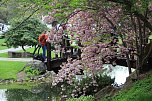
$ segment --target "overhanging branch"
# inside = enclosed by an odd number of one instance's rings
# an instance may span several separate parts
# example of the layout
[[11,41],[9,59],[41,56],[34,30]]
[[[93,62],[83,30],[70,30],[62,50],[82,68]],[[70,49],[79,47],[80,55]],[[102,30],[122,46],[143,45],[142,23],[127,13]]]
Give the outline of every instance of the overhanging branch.
[[[145,16],[136,11],[131,12],[135,15],[134,16],[138,17],[140,20],[144,22],[146,27],[149,28],[150,31],[152,31],[152,26],[150,22],[145,18]],[[125,5],[130,8],[132,7],[132,2],[131,4],[130,0],[106,0],[108,1],[118,3],[124,5]]]

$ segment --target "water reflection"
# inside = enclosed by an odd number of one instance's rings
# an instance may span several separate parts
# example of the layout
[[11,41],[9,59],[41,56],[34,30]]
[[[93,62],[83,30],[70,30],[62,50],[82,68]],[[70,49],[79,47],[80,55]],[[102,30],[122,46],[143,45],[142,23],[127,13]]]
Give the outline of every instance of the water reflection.
[[4,89],[0,90],[0,101],[7,101],[6,95],[5,91],[7,91],[7,89]]
[[43,86],[45,85],[41,86],[28,90],[26,89],[10,89],[0,90],[0,101],[59,101],[59,95],[58,95],[60,91],[56,88],[52,88],[50,87],[52,86],[48,85]]
[[[114,68],[113,66],[109,64],[105,64],[104,66],[105,72],[104,70],[104,74],[106,74],[110,76],[112,77],[110,78],[115,78],[115,83],[117,83],[119,85],[124,84],[126,82],[126,78],[129,76],[128,67],[116,65]],[[132,72],[136,70],[134,69],[132,69]]]

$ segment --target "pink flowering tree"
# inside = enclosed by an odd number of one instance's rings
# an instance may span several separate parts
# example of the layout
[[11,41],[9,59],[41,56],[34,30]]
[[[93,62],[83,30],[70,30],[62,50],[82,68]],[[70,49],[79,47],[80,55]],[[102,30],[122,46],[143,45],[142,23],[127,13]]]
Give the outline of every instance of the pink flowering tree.
[[[67,16],[71,13],[67,12],[65,13],[66,15],[67,22],[65,22],[66,24],[66,29],[73,39],[77,40],[81,40],[80,41],[83,46],[84,47],[80,47],[82,52],[80,60],[72,60],[71,66],[78,62],[81,67],[85,70],[91,71],[92,74],[96,73],[97,71],[102,69],[103,61],[103,57],[108,63],[108,59],[113,57],[110,57],[114,55],[115,55],[114,50],[108,47],[108,43],[110,42],[111,38],[110,34],[116,35],[116,36],[120,38],[122,42],[119,46],[119,47],[122,51],[127,59],[129,70],[131,70],[130,59],[131,54],[130,49],[134,50],[133,54],[138,54],[137,56],[138,60],[145,62],[146,59],[142,60],[141,59],[141,54],[144,49],[145,48],[141,47],[145,45],[145,39],[140,36],[144,36],[145,38],[148,36],[151,29],[151,24],[149,23],[151,19],[147,20],[151,16],[147,13],[151,10],[151,6],[150,2],[145,3],[147,8],[145,12],[141,12],[136,9],[141,6],[139,1],[138,3],[133,2],[130,4],[135,3],[135,5],[131,6],[137,8],[135,9],[128,9],[130,3],[125,3],[130,1],[125,1],[120,2],[116,0],[98,1],[97,0],[91,1],[89,1],[91,0],[83,2],[77,4],[81,4],[81,8],[80,5],[76,5],[70,8],[72,8],[71,12],[78,12],[76,13],[71,14],[73,15]],[[61,77],[65,77],[66,79],[66,76],[61,76],[66,69],[69,70],[69,65],[63,65],[61,71],[59,72]],[[64,1],[62,7],[65,8],[69,6],[67,5],[72,5],[68,2]],[[59,77],[58,75],[55,79],[56,83]],[[139,65],[135,67],[141,67],[142,64],[137,64]],[[147,34],[141,35],[142,31]],[[105,58],[108,54],[108,58],[106,60]],[[122,6],[123,2],[126,6]],[[73,73],[77,74],[77,71]],[[74,74],[70,76],[74,77]],[[130,13],[130,10],[134,10],[132,11]],[[136,50],[140,50],[140,52],[138,51]],[[139,56],[140,54],[140,58],[139,60]],[[138,41],[139,36],[140,38]],[[131,73],[131,71],[128,72]],[[69,72],[68,75],[70,75]],[[60,77],[60,80],[62,81]],[[111,1],[113,2],[108,2]],[[142,15],[145,14],[144,16]],[[138,62],[141,63],[143,62]]]
[[[68,61],[68,63],[63,65],[61,69],[55,78],[53,84],[56,84],[61,81],[64,81],[65,78],[69,83],[72,83],[71,79],[72,80],[74,80],[75,76],[77,74],[80,72],[80,69],[86,70],[89,73],[91,73],[93,78],[94,78],[94,76],[98,71],[102,70],[103,66],[103,59],[108,62],[110,58],[110,55],[113,55],[114,53],[113,51],[108,48],[108,43],[101,43],[98,31],[96,28],[97,20],[96,22],[93,16],[93,13],[85,11],[79,11],[78,13],[71,17],[70,18],[68,21],[67,26],[67,31],[69,32],[73,39],[77,40],[81,40],[80,41],[83,46],[84,47],[80,47],[82,52],[80,60],[72,60]],[[72,73],[72,75],[70,71],[74,71]],[[108,56],[109,55],[109,58]]]

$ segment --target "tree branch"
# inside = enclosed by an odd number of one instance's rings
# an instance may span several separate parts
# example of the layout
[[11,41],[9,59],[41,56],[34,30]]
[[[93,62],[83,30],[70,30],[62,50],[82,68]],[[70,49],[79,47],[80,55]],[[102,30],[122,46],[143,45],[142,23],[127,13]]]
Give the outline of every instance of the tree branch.
[[142,62],[142,66],[145,62],[147,58],[148,59],[150,57],[152,50],[152,42],[148,43],[150,44],[149,48],[150,48],[147,54],[143,59]]
[[[152,30],[152,26],[150,22],[146,19],[144,15],[140,14],[138,11],[134,11],[132,12],[135,16],[140,18],[140,20],[144,22],[146,27],[150,29],[151,32]],[[107,0],[107,1],[123,4],[121,5],[125,5],[129,7],[130,9],[132,7],[132,3],[128,0]]]

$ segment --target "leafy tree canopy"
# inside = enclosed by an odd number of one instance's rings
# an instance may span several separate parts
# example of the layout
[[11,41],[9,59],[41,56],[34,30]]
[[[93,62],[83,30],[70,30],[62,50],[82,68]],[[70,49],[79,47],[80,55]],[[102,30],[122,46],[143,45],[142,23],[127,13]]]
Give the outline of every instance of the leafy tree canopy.
[[20,21],[16,22],[12,25],[12,29],[11,27],[10,31],[6,32],[6,42],[9,47],[11,46],[15,47],[22,46],[22,47],[27,45],[29,46],[33,46],[37,45],[38,41],[37,42],[38,38],[39,34],[40,34],[45,30],[47,29],[45,25],[41,24],[39,20],[32,18],[28,19],[26,22],[22,23],[23,24],[22,25],[14,30],[11,30],[13,29],[19,24],[21,23]]

